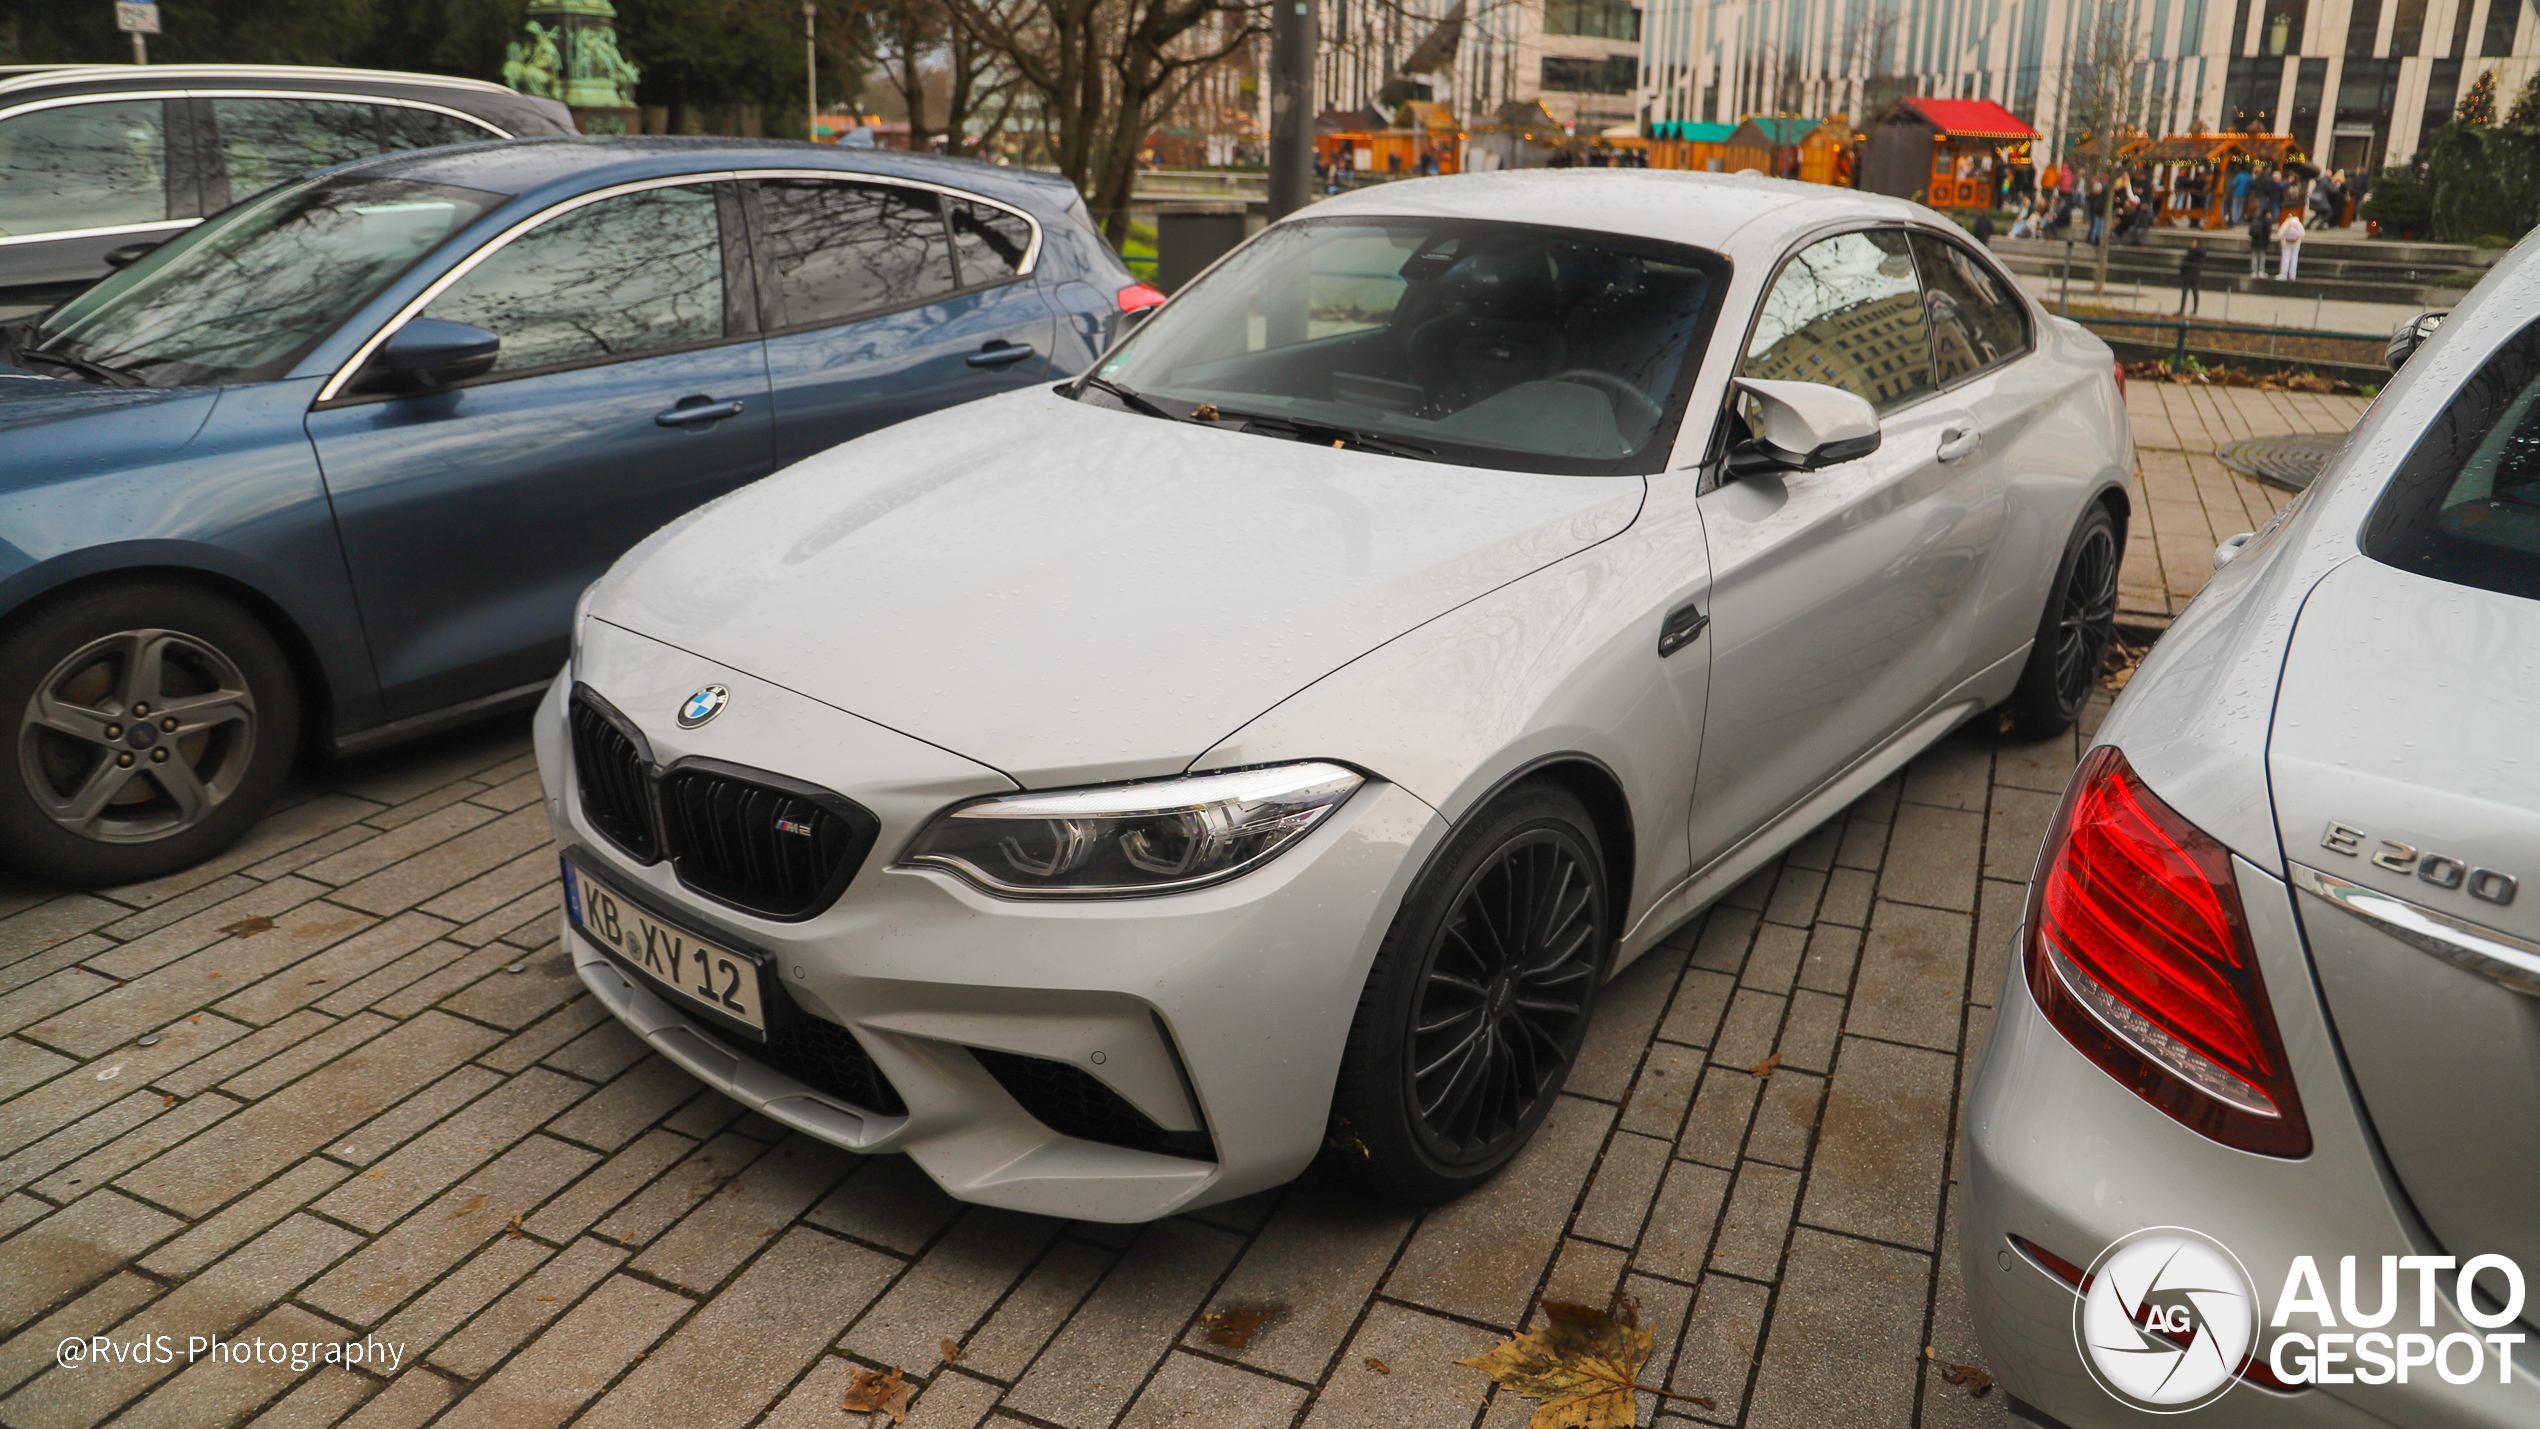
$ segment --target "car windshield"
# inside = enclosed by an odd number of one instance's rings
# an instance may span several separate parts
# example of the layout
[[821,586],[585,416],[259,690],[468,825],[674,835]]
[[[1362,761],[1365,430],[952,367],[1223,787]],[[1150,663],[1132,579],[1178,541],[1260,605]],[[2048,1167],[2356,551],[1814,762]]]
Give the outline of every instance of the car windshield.
[[1641,471],[1673,430],[1690,374],[1684,359],[1712,320],[1727,263],[1708,252],[1605,235],[1468,219],[1362,218],[1297,221],[1268,230],[1177,296],[1100,367],[1085,391],[1274,435],[1339,442],[1500,468],[1563,472]]
[[350,315],[440,242],[503,200],[504,195],[400,179],[344,177],[287,185],[212,219],[96,285],[47,317],[29,334],[20,359],[54,356],[84,364],[91,376],[122,375],[155,386],[248,382],[277,378]]
[[2362,547],[2370,557],[2432,578],[2540,600],[2540,324],[2506,343],[2485,366],[2465,381],[2398,469],[2364,529]]

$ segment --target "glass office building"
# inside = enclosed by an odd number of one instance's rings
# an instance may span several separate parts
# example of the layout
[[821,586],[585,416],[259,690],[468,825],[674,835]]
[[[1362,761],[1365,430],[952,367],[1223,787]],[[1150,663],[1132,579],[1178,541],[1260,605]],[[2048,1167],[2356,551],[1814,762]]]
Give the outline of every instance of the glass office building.
[[2258,128],[2291,135],[2323,165],[2350,170],[2377,168],[2412,155],[2422,133],[2444,121],[2481,71],[2495,71],[2500,115],[2540,60],[2540,0],[1651,0],[1644,20],[1640,94],[1647,120],[1732,122],[1751,113],[1863,116],[1897,95],[1993,99],[2025,117],[2052,141],[2068,134],[2066,78],[2094,23],[2114,6],[2133,34],[2143,127],[2155,133]]

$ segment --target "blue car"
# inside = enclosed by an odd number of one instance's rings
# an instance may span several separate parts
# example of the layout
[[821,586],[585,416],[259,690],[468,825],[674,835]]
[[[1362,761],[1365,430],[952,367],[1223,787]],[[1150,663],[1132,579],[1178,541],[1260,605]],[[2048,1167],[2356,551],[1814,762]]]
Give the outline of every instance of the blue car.
[[533,701],[563,659],[575,600],[623,551],[682,512],[822,449],[898,420],[1087,367],[1126,313],[1162,300],[1118,263],[1064,181],[984,164],[774,141],[548,139],[485,143],[376,157],[290,182],[201,223],[43,317],[0,334],[0,711],[10,711],[14,758],[0,761],[0,856],[42,876],[88,886],[148,879],[198,861],[234,841],[274,797],[298,755],[357,751]]

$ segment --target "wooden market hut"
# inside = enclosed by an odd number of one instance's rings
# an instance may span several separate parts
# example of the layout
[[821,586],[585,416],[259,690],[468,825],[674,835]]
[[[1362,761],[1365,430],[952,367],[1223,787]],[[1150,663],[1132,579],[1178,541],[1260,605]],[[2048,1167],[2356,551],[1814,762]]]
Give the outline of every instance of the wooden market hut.
[[1764,174],[1823,184],[1837,184],[1842,152],[1849,140],[1845,127],[1811,119],[1776,116],[1750,116],[1723,141],[1723,167],[1731,173],[1751,168]]
[[1653,168],[1697,171],[1726,172],[1725,146],[1736,125],[1682,121],[1665,121],[1652,124],[1649,165]]
[[1902,98],[1889,103],[1870,118],[1862,189],[1912,199],[1937,208],[1991,207],[1995,199],[1996,177],[2038,137],[2036,131],[1998,103],[1988,100]]

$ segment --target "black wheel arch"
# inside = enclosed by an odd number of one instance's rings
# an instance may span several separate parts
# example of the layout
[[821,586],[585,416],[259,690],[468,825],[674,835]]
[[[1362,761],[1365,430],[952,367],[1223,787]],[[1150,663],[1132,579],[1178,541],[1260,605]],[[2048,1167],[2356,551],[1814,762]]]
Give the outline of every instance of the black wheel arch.
[[[1454,823],[1461,825],[1515,786],[1537,779],[1553,782],[1578,799],[1590,815],[1605,866],[1608,902],[1618,935],[1627,926],[1633,887],[1637,840],[1630,804],[1620,780],[1604,761],[1582,751],[1565,751],[1536,757],[1505,773],[1469,803]],[[1609,971],[1613,949],[1606,949]]]

